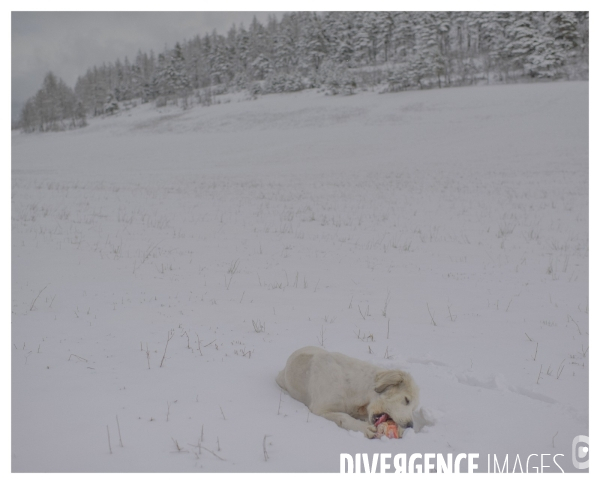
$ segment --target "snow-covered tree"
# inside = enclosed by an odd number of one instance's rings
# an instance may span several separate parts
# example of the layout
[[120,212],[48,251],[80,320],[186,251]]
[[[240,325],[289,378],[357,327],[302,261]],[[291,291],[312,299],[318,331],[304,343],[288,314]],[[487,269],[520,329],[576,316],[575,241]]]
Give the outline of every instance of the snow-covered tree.
[[578,30],[578,24],[576,16],[573,12],[566,12],[561,11],[557,12],[550,12],[548,20],[549,33],[555,41],[556,46],[565,52],[569,56],[575,55],[582,42],[580,34]]
[[21,127],[25,132],[38,131],[58,131],[86,125],[85,112],[82,103],[76,98],[74,91],[50,71],[44,78],[41,89],[31,98],[27,101],[21,114]]

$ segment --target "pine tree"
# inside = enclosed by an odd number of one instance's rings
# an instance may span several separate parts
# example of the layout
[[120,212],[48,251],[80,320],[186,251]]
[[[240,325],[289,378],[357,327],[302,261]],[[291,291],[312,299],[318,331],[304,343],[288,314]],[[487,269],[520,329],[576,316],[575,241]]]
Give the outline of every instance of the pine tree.
[[447,38],[449,30],[449,24],[447,18],[435,12],[425,12],[422,16],[422,20],[416,30],[416,46],[417,54],[412,61],[412,68],[419,87],[424,87],[422,80],[432,77],[437,77],[438,87],[442,88],[441,81],[442,75],[446,74],[446,66],[444,60],[443,51],[447,42]]
[[392,44],[394,28],[394,19],[391,12],[376,12],[374,16],[376,43],[377,52],[381,52],[383,62],[388,62],[393,50]]
[[299,53],[297,47],[299,40],[299,28],[297,20],[297,15],[294,13],[289,14],[285,13],[281,20],[278,31],[275,35],[274,42],[274,68],[286,72],[292,71],[298,66],[299,58]]
[[514,66],[518,68],[522,68],[525,72],[530,56],[534,55],[542,47],[543,41],[539,31],[535,28],[531,12],[524,12],[519,14],[513,23],[508,27],[507,32],[509,39],[506,48]]
[[355,45],[354,24],[353,20],[354,14],[351,12],[335,12],[335,22],[336,38],[337,42],[332,50],[330,50],[332,53],[331,57],[334,62],[344,65],[350,66],[355,53]]
[[66,85],[63,80],[57,77],[50,71],[44,78],[41,89],[31,98],[27,101],[21,114],[21,125],[24,131],[29,132],[37,130],[42,131],[57,131],[85,125],[85,113],[71,88]]
[[357,65],[368,65],[372,60],[372,53],[371,49],[372,45],[370,33],[368,14],[364,12],[358,12],[355,18],[356,20],[354,34],[355,41],[354,44],[354,60]]
[[392,43],[394,47],[394,54],[395,60],[400,61],[405,60],[410,55],[414,53],[416,38],[415,28],[416,22],[415,13],[411,12],[396,12],[394,15],[394,25],[392,35]]
[[298,45],[302,65],[306,68],[313,71],[318,71],[327,54],[326,42],[324,36],[322,26],[319,18],[315,13],[310,13],[302,18],[302,29]]
[[581,37],[578,31],[578,24],[576,16],[573,12],[564,12],[560,11],[551,13],[548,20],[548,25],[550,29],[550,34],[554,39],[558,47],[564,51],[569,56],[575,55],[577,50],[581,45]]
[[177,42],[170,54],[170,58],[166,68],[167,83],[169,87],[169,92],[174,94],[175,96],[184,100],[184,106],[190,93],[191,85],[189,77],[186,70],[186,64],[181,45]]
[[239,61],[239,68],[242,72],[246,72],[248,68],[249,64],[250,42],[250,37],[248,33],[242,24],[240,27],[238,34],[235,41],[236,50]]
[[229,80],[233,77],[231,70],[231,55],[223,38],[218,37],[215,30],[211,36],[211,48],[208,59],[209,59],[211,82],[213,84],[227,84]]
[[159,104],[166,103],[169,96],[174,94],[172,87],[169,81],[169,71],[170,65],[167,58],[168,53],[160,53],[158,56],[157,67],[153,82],[157,95],[161,96],[164,98]]

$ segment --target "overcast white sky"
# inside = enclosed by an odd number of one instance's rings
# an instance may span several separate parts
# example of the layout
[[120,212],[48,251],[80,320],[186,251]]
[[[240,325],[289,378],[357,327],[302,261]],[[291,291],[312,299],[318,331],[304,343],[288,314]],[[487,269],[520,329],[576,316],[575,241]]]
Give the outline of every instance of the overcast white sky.
[[39,89],[46,73],[51,70],[73,88],[78,76],[83,74],[90,67],[128,56],[131,61],[139,49],[148,53],[151,49],[156,53],[161,52],[165,45],[172,47],[175,43],[216,29],[218,33],[225,34],[233,23],[249,25],[254,15],[264,24],[271,12],[12,12],[11,22],[12,26],[12,94],[13,118],[19,114],[23,103]]

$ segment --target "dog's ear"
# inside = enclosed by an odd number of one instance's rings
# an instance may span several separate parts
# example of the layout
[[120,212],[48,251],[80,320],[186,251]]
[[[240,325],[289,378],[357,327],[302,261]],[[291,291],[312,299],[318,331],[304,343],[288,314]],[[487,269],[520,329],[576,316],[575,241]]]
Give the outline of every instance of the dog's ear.
[[377,393],[381,393],[391,386],[397,385],[401,385],[406,378],[405,372],[398,370],[387,370],[379,372],[375,375],[375,390]]

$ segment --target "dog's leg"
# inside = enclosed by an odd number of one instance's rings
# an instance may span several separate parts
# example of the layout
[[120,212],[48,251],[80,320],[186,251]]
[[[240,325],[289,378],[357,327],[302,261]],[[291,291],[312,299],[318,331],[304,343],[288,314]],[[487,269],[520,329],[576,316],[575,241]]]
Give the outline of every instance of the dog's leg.
[[326,412],[328,413],[316,414],[334,422],[339,426],[347,430],[358,431],[363,433],[368,438],[373,438],[376,434],[377,430],[375,426],[363,421],[356,419],[345,413],[341,412]]

